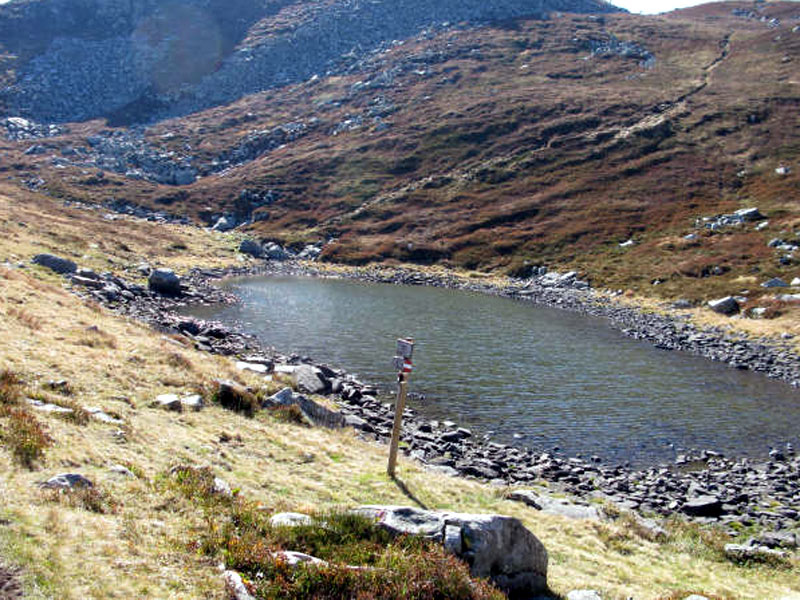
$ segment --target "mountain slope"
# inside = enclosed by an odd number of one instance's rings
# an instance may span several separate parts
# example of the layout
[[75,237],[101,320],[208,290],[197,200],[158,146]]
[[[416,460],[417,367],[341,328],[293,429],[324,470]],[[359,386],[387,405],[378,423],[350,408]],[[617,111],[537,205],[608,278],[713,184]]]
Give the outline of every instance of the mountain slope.
[[[777,275],[788,281],[800,274],[790,250],[769,248],[766,242],[779,237],[791,248],[800,219],[798,203],[798,64],[800,9],[796,3],[716,3],[660,17],[551,14],[549,18],[519,19],[479,26],[448,24],[368,53],[356,53],[336,73],[250,95],[230,104],[134,129],[107,129],[98,121],[69,126],[72,133],[47,142],[39,154],[19,155],[31,142],[5,144],[17,165],[11,169],[34,186],[61,197],[103,202],[124,200],[191,216],[209,224],[226,214],[254,235],[288,244],[324,241],[323,259],[357,263],[388,259],[525,273],[532,264],[582,269],[597,285],[628,287],[650,294],[704,298],[750,289],[757,296],[760,282]],[[757,205],[770,219],[766,227],[696,228],[695,219]],[[282,11],[290,30],[318,17]],[[267,40],[275,31],[251,28],[249,37]],[[633,237],[634,246],[619,247]]]

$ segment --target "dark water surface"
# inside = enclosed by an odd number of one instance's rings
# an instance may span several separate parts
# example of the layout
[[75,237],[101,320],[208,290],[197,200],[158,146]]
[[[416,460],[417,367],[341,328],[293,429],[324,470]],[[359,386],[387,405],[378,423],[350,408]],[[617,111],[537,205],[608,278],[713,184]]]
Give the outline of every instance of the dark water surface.
[[673,458],[678,450],[689,448],[715,449],[731,456],[764,457],[770,446],[800,439],[800,394],[788,385],[693,356],[659,350],[646,343],[627,338],[600,319],[481,294],[435,288],[398,286],[312,278],[267,277],[235,280],[225,284],[243,300],[240,305],[191,310],[194,316],[222,321],[256,334],[262,342],[284,352],[294,351],[343,368],[387,392],[393,391],[395,376],[391,364],[397,336],[411,336],[416,339],[415,368],[409,389],[426,397],[411,404],[429,418],[454,421],[479,433],[491,433],[497,441],[548,450],[556,446],[569,455],[599,455],[605,460],[643,465]]

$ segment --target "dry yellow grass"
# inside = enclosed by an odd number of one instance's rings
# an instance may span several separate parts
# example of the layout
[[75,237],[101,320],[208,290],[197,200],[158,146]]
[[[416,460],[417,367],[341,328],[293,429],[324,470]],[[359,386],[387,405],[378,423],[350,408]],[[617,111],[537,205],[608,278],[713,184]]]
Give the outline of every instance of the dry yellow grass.
[[[40,269],[0,269],[0,366],[22,375],[28,392],[39,390],[48,379],[67,379],[72,389],[71,399],[83,406],[98,406],[123,418],[124,426],[92,422],[84,426],[52,416],[39,416],[56,442],[36,472],[15,467],[8,452],[0,448],[0,558],[24,568],[28,598],[99,598],[220,599],[225,595],[216,565],[187,548],[200,517],[187,503],[157,484],[159,475],[175,464],[207,464],[244,495],[274,510],[301,510],[372,503],[414,504],[385,473],[386,449],[360,440],[350,431],[334,432],[282,423],[263,412],[251,420],[211,405],[200,413],[172,413],[148,407],[154,395],[167,392],[192,391],[215,377],[234,378],[251,385],[260,385],[258,377],[238,373],[229,360],[196,352],[137,323],[121,319],[64,291],[61,280]],[[550,553],[550,583],[557,593],[587,587],[599,590],[606,599],[667,597],[678,589],[728,598],[779,599],[800,593],[797,571],[739,567],[716,559],[702,547],[674,543],[665,545],[642,540],[621,525],[583,522],[545,515],[503,499],[504,489],[430,473],[415,463],[401,460],[398,474],[415,498],[428,507],[473,512],[497,512],[518,517],[543,540]],[[230,243],[215,235],[180,227],[168,231],[190,249],[169,260],[146,254],[149,238],[160,240],[157,227],[139,222],[108,222],[93,213],[50,215],[49,200],[38,198],[26,207],[0,196],[0,214],[15,214],[2,223],[0,250],[26,261],[33,253],[47,249],[78,257],[92,239],[108,241],[81,263],[99,268],[108,258],[112,268],[144,258],[179,268],[193,264],[223,264],[230,261]],[[115,513],[99,514],[54,501],[37,489],[35,483],[60,472],[79,472],[90,478],[119,505]],[[120,255],[113,252],[110,240],[134,239],[137,230],[143,247]],[[141,477],[125,479],[108,471],[114,464],[125,464]],[[67,245],[58,246],[56,237],[75,236]],[[106,343],[85,343],[88,335]],[[22,219],[28,227],[16,229]]]

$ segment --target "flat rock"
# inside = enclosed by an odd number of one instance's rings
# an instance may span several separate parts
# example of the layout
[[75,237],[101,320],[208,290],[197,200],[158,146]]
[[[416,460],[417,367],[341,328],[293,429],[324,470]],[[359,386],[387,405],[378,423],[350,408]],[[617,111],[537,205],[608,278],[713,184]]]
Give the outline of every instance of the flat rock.
[[744,561],[756,559],[775,558],[785,558],[786,552],[771,549],[765,546],[749,546],[737,544],[726,544],[724,548],[724,553],[728,559],[736,561]]
[[72,409],[63,407],[50,403],[46,403],[38,400],[28,399],[27,401],[32,408],[38,411],[57,414],[70,414],[75,411]]
[[307,514],[286,512],[284,513],[277,513],[270,518],[270,525],[274,527],[288,527],[307,526],[313,524],[313,519]]
[[68,259],[63,258],[50,254],[37,254],[32,260],[33,263],[47,268],[61,275],[76,273],[77,267],[76,263]]
[[702,517],[718,517],[722,515],[723,509],[721,500],[717,496],[705,495],[690,499],[681,507],[681,511],[689,516]]
[[766,288],[782,288],[789,287],[788,283],[781,279],[776,277],[769,280],[761,284],[761,287]]
[[572,590],[567,595],[567,600],[603,600],[599,593],[593,590]]
[[242,361],[236,361],[236,369],[243,371],[248,371],[260,374],[265,374],[269,373],[269,367],[266,365],[258,363],[253,363]]
[[514,501],[522,502],[531,507],[544,513],[562,516],[572,519],[590,519],[599,520],[601,516],[599,510],[594,507],[572,503],[565,500],[553,498],[528,490],[515,490],[506,495],[507,499]]
[[195,394],[190,395],[186,396],[180,398],[180,403],[184,409],[197,412],[203,409],[204,403],[202,396]]
[[183,407],[180,398],[177,394],[163,394],[158,396],[157,396],[153,404],[156,407],[178,412],[182,411]]
[[388,506],[363,506],[354,512],[375,519],[381,527],[396,535],[414,535],[436,540],[457,556],[469,563],[472,575],[478,577],[490,577],[499,588],[515,596],[532,595],[546,590],[548,555],[543,545],[535,535],[525,528],[518,519],[499,515],[469,514],[426,511],[410,507]]
[[82,475],[71,473],[64,473],[55,476],[40,484],[40,487],[50,489],[69,489],[85,487],[88,488],[94,487],[94,485],[89,479]]
[[91,417],[101,422],[109,424],[115,424],[119,425],[125,422],[121,419],[113,417],[105,412],[99,407],[86,407],[85,410],[89,413]]

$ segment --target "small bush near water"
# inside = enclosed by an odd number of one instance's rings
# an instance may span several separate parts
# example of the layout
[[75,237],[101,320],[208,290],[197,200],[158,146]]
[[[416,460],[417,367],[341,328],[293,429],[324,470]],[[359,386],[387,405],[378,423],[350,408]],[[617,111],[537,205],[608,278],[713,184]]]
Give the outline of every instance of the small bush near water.
[[[272,527],[269,514],[244,498],[222,496],[213,492],[213,473],[208,468],[180,468],[169,475],[168,485],[205,509],[204,526],[189,546],[202,553],[225,561],[226,567],[241,573],[254,596],[260,600],[307,599],[466,600],[499,600],[506,597],[488,582],[471,578],[468,566],[449,554],[435,542],[413,537],[393,537],[368,518],[342,511],[323,512],[312,516],[313,524],[291,527]],[[291,566],[278,555],[280,551],[302,552],[323,560],[327,564]]]

